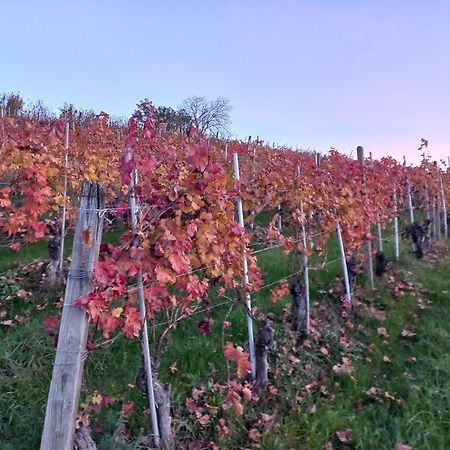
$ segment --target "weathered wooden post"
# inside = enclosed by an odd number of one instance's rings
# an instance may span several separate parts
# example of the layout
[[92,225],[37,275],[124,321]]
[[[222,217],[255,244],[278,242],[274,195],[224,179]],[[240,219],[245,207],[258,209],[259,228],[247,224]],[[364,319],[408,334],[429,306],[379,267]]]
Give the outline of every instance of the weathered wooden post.
[[[373,270],[372,251],[372,247],[371,240],[368,238],[365,244],[366,266],[366,270],[370,283],[372,290],[374,287],[374,275]],[[362,146],[357,146],[357,155],[358,161],[362,164],[363,172],[363,182],[365,185],[366,179],[364,169],[364,150]],[[371,230],[371,226],[372,225],[368,224],[368,233],[370,236]]]
[[[82,188],[74,239],[70,269],[67,282],[55,359],[46,410],[45,420],[41,443],[41,450],[73,450],[74,443],[75,421],[78,412],[79,398],[82,382],[84,363],[87,355],[86,346],[88,334],[89,320],[88,315],[74,304],[77,299],[87,295],[91,289],[91,280],[95,262],[98,258],[102,234],[103,220],[99,210],[104,209],[104,194],[102,186],[84,180]],[[89,239],[83,238],[87,232]]]

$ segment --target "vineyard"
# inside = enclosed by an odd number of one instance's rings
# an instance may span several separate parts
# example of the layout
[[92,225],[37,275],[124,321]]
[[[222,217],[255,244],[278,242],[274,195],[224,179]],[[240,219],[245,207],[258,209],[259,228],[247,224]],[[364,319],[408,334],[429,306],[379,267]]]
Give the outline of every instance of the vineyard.
[[[0,378],[0,448],[85,449],[103,448],[226,449],[251,448],[397,448],[449,448],[448,399],[448,335],[439,321],[449,315],[445,304],[448,236],[447,207],[450,201],[450,171],[444,162],[436,163],[425,157],[418,167],[391,158],[371,159],[359,146],[355,160],[332,149],[327,156],[268,146],[258,139],[241,142],[208,138],[192,129],[186,134],[170,132],[151,118],[141,124],[132,116],[126,129],[111,125],[105,113],[78,126],[62,120],[43,122],[0,118],[0,329]],[[423,374],[435,370],[434,388],[443,391],[430,401],[438,413],[429,420],[418,380],[416,395],[405,388],[405,372],[421,364],[411,352],[414,343],[427,355],[437,351],[429,342],[442,341],[442,368],[429,359],[423,363]],[[415,416],[424,413],[419,426],[437,426],[432,432],[414,436]],[[378,360],[380,386],[367,384]],[[386,436],[370,435],[371,426],[390,429]],[[431,333],[421,341],[420,327]],[[407,425],[391,425],[401,416]],[[394,359],[404,353],[406,364]],[[421,148],[425,152],[428,142],[422,139]],[[350,420],[343,409],[351,409]]]

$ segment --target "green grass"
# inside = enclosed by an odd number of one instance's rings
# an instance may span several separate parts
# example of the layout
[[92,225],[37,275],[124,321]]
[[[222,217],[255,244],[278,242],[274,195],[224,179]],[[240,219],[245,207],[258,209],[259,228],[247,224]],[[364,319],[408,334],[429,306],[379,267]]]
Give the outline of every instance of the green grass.
[[[387,329],[389,336],[385,345],[376,331],[376,323],[372,320],[363,321],[364,331],[359,336],[361,354],[354,351],[352,357],[355,369],[354,379],[336,377],[328,381],[329,389],[336,395],[336,399],[323,401],[319,396],[313,396],[309,402],[318,404],[314,416],[305,412],[287,417],[282,422],[279,433],[266,439],[263,448],[298,448],[321,449],[327,439],[333,440],[335,432],[347,428],[353,428],[353,443],[351,449],[393,449],[396,443],[405,443],[416,449],[433,450],[450,448],[450,332],[448,294],[450,282],[444,274],[449,273],[450,265],[447,261],[436,268],[431,268],[417,262],[410,263],[409,267],[424,286],[430,289],[429,299],[434,303],[428,308],[419,312],[417,324],[410,321],[410,311],[417,309],[415,299],[411,297],[393,302],[384,291],[375,301],[386,305],[387,320],[381,324]],[[402,401],[401,406],[385,398],[380,401],[371,400],[365,392],[372,387],[378,387],[384,394],[385,390]],[[405,327],[417,333],[417,338],[403,338],[400,334]],[[382,361],[385,355],[392,361],[388,364]],[[372,352],[367,351],[370,344],[375,346]],[[367,355],[373,360],[371,364],[365,360]],[[409,361],[412,357],[416,358],[416,364]]]
[[[392,299],[384,286],[373,297],[373,303],[386,310],[387,320],[381,324],[374,319],[356,318],[364,328],[353,333],[359,344],[350,353],[355,368],[354,379],[335,375],[326,382],[336,397],[332,401],[314,393],[296,414],[286,414],[279,418],[280,428],[262,439],[262,449],[322,449],[327,440],[335,440],[335,432],[348,427],[353,429],[354,439],[349,448],[366,449],[393,449],[396,442],[402,442],[416,449],[450,449],[450,327],[448,301],[450,264],[447,259],[435,268],[413,259],[403,251],[402,267],[431,291],[428,297],[433,302],[426,310],[418,312],[418,323],[410,324],[410,312],[416,308],[415,298]],[[0,302],[10,296],[6,303],[9,315],[21,314],[28,319],[22,324],[0,328],[0,450],[38,449],[54,353],[52,340],[43,333],[42,318],[55,313],[55,301],[62,293],[40,293],[28,304],[15,297],[18,285],[4,280],[0,283]],[[225,369],[221,346],[221,322],[229,307],[224,306],[214,310],[211,334],[203,337],[197,330],[197,317],[179,324],[164,355],[159,373],[160,379],[173,384],[173,405],[181,405],[194,387],[212,378],[224,381]],[[92,353],[86,365],[84,386],[90,391],[96,389],[113,397],[122,395],[128,384],[134,384],[140,361],[139,342],[120,339],[111,348]],[[259,254],[258,262],[263,271],[265,283],[270,283],[292,272],[288,259],[280,249]],[[11,255],[3,248],[0,255],[0,272],[33,259],[45,258],[46,249],[44,244],[33,244]],[[319,291],[326,288],[341,273],[340,261],[323,270],[311,272],[312,298],[314,302],[333,301],[322,297]],[[227,340],[246,346],[247,337],[245,313],[241,305],[236,305],[229,317],[232,327],[227,332]],[[262,291],[252,302],[262,311],[271,311],[279,319],[286,304],[271,305],[268,301],[270,291]],[[369,399],[365,393],[373,385],[403,401],[401,406],[387,399],[380,402]],[[126,395],[137,402],[136,411],[145,408],[145,403],[134,390]],[[376,331],[377,326],[385,326],[390,336],[385,345]],[[407,340],[399,335],[405,326],[417,333],[417,338]],[[328,251],[328,260],[338,257],[336,242],[331,241]],[[287,380],[286,393],[302,384],[302,380]],[[135,431],[146,426],[138,414],[132,421]],[[101,448],[112,448],[106,432]],[[307,405],[314,403],[317,408],[315,414],[307,413]],[[175,361],[178,371],[173,375],[168,368]],[[382,360],[385,354],[393,361],[386,365]],[[110,234],[107,239],[115,241],[118,234]],[[376,346],[371,353],[368,349],[372,342]],[[41,311],[35,306],[47,302]],[[411,357],[418,359],[415,364],[408,362]],[[392,247],[388,245],[387,253],[392,256]],[[361,402],[362,408],[355,409],[356,402]],[[373,359],[370,365],[366,360],[367,355]],[[12,256],[5,262],[4,255]]]

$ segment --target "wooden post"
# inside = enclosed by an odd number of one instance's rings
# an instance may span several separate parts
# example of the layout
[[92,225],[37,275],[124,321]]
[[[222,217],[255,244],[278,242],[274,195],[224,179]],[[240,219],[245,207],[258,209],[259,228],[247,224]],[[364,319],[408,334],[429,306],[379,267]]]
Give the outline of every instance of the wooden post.
[[[62,314],[55,360],[48,398],[43,432],[41,442],[41,450],[73,450],[74,443],[75,421],[78,412],[79,398],[82,382],[84,363],[87,355],[86,348],[88,333],[89,321],[88,314],[73,304],[77,299],[87,295],[91,289],[91,279],[95,261],[97,260],[101,241],[103,220],[98,211],[104,208],[104,195],[102,186],[84,180],[82,188],[74,239],[70,270],[68,277]],[[92,235],[92,241],[83,239],[82,233],[86,231]]]
[[[245,293],[245,300],[247,308],[247,323],[249,343],[249,350],[251,366],[251,371],[252,379],[254,380],[256,375],[255,356],[255,349],[253,329],[253,320],[250,314],[251,310],[251,300],[250,295],[247,291],[247,286],[249,282],[248,273],[248,265],[245,251],[243,257],[243,281]],[[240,226],[244,229],[244,223],[242,201],[240,194],[237,200],[238,221]],[[233,152],[234,174],[236,181],[240,181],[238,154]]]
[[[367,239],[365,244],[366,266],[367,275],[369,279],[372,290],[374,287],[374,275],[373,271],[372,248],[372,244],[370,239]],[[366,184],[366,179],[364,169],[364,150],[362,146],[357,146],[357,155],[358,161],[362,164],[363,170],[363,183]],[[371,226],[369,222],[368,227],[368,233],[370,236],[371,230]]]
[[[142,270],[139,269],[136,277],[137,285],[137,291],[138,305],[142,320],[142,347],[147,386],[148,399],[155,446],[159,449],[160,443],[160,437],[158,419],[156,408],[153,378],[152,363],[150,351],[148,331],[146,313],[146,309],[142,274]],[[132,230],[135,231],[138,224],[138,211],[135,193],[135,189],[137,174],[135,170],[132,175],[129,187],[129,200]],[[126,157],[127,163],[131,158],[131,152],[128,150]],[[135,238],[133,244],[137,247],[139,244],[138,238]]]

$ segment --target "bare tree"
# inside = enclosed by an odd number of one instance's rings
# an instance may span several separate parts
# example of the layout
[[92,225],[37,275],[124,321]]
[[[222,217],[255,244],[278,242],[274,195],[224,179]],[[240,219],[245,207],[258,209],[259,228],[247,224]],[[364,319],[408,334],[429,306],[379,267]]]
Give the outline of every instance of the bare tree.
[[227,135],[229,132],[229,128],[231,123],[230,112],[232,108],[228,99],[222,97],[209,101],[203,97],[194,96],[185,100],[182,104],[181,109],[190,116],[194,127],[202,134],[216,134]]
[[25,103],[23,99],[19,93],[4,93],[0,94],[0,107],[2,116],[17,117],[21,114]]
[[54,113],[46,106],[42,100],[38,100],[36,101],[27,103],[26,107],[23,114],[27,119],[40,121],[41,122],[48,122],[52,120],[56,117]]

